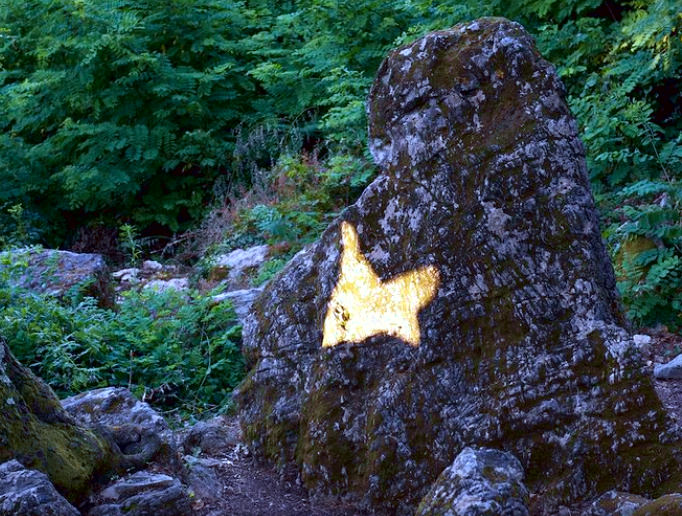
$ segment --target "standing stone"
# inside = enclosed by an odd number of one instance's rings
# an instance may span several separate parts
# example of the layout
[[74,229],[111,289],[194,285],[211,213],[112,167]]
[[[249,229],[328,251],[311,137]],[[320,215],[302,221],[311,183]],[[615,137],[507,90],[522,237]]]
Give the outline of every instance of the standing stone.
[[519,24],[491,17],[430,34],[391,53],[380,68],[368,101],[370,149],[383,172],[313,245],[301,251],[267,287],[254,304],[244,328],[244,351],[250,371],[237,396],[244,437],[255,452],[281,464],[295,460],[305,485],[313,491],[352,495],[376,512],[410,514],[438,476],[466,446],[503,449],[516,455],[525,469],[527,486],[554,507],[613,488],[647,495],[680,470],[669,443],[678,443],[623,324],[613,270],[601,239],[596,209],[590,192],[583,148],[554,68],[539,55],[531,38]]

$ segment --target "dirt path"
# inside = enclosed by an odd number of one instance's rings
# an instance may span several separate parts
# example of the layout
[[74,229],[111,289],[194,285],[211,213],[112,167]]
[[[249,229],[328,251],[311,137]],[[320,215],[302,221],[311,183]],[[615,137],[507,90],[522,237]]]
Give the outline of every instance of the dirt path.
[[270,466],[258,463],[239,441],[240,432],[236,417],[232,417],[224,419],[233,438],[234,445],[226,452],[210,456],[203,453],[197,454],[193,468],[196,474],[192,486],[196,493],[193,504],[194,513],[200,516],[342,516],[361,515],[366,514],[336,500],[316,499],[311,501],[306,491],[296,481],[296,473],[292,470],[280,475]]

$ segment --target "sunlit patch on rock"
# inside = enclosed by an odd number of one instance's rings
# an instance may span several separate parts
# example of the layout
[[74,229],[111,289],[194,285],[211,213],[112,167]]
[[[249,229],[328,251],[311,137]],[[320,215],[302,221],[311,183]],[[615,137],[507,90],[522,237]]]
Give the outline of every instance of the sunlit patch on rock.
[[357,232],[349,222],[342,222],[341,230],[343,249],[340,265],[339,278],[329,301],[323,327],[323,347],[332,347],[344,342],[359,343],[372,336],[383,334],[399,338],[416,348],[420,342],[420,331],[417,313],[434,298],[439,282],[439,272],[435,266],[428,266],[406,272],[386,281],[380,279],[360,249]]

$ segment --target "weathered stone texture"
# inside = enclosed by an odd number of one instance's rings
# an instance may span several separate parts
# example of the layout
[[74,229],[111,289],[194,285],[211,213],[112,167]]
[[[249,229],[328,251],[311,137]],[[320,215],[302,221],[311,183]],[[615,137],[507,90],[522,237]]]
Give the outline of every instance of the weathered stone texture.
[[[409,514],[439,475],[466,446],[499,448],[513,453],[525,467],[529,489],[558,504],[613,489],[650,494],[679,469],[667,442],[677,440],[635,353],[620,310],[613,271],[600,236],[597,214],[589,188],[583,148],[554,68],[540,56],[522,26],[502,19],[484,19],[430,34],[391,53],[380,68],[369,98],[370,149],[383,172],[315,243],[298,254],[264,290],[244,327],[244,351],[251,371],[238,393],[243,432],[251,448],[273,461],[296,461],[305,485],[316,491],[350,494],[374,509]],[[322,344],[324,322],[341,273],[344,244],[341,228],[354,228],[360,251],[354,261],[367,269],[373,291],[418,271],[438,270],[436,295],[418,310],[419,335],[417,344],[400,339],[403,329],[376,305],[387,301],[381,293],[368,300],[360,287],[354,304],[337,303],[332,314],[339,328],[353,327],[370,312],[386,319],[372,322],[373,333],[357,342]],[[419,273],[412,280],[420,292]]]
[[113,288],[108,268],[102,256],[98,254],[80,253],[58,250],[35,248],[25,248],[0,253],[0,270],[4,269],[3,273],[8,275],[9,283],[15,286],[40,293],[58,297],[62,297],[74,292],[96,298],[101,305],[108,306],[113,304]]
[[178,451],[173,433],[162,416],[148,404],[137,399],[128,389],[119,387],[107,387],[89,391],[72,396],[61,401],[63,407],[81,426],[108,434],[122,454],[121,460],[129,467],[142,467],[148,462],[152,460],[175,468],[179,467]]
[[144,471],[140,471],[118,480],[100,492],[95,498],[100,501],[87,512],[88,516],[183,516],[191,514],[191,504],[187,493],[180,481],[167,475]]
[[38,471],[26,469],[22,464],[15,460],[11,460],[0,465],[0,516],[80,516],[80,512],[59,494],[46,475]]
[[0,337],[0,462],[16,459],[28,468],[39,470],[47,474],[54,485],[71,500],[78,500],[90,489],[95,478],[107,471],[114,469],[117,464],[117,453],[108,440],[80,426],[64,411],[51,389],[13,357],[4,341]]
[[523,483],[524,472],[518,460],[512,455],[498,450],[465,448],[450,466],[443,471],[417,509],[416,516],[529,516],[528,505],[529,494]]

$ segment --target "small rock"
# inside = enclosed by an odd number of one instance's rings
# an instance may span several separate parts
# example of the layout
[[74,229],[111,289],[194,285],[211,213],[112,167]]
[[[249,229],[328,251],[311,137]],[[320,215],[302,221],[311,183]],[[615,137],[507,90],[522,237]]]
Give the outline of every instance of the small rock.
[[522,482],[524,475],[522,466],[514,456],[508,453],[492,449],[481,449],[465,448],[450,466],[443,471],[428,493],[422,500],[416,512],[417,516],[437,515],[460,516],[498,516],[502,514],[512,516],[526,516],[530,513],[527,508],[529,497],[528,491]]
[[639,347],[641,347],[646,346],[650,344],[652,340],[651,336],[642,334],[635,334],[637,335],[633,335],[633,340],[635,345]]
[[140,268],[127,268],[116,271],[112,273],[112,277],[116,280],[122,283],[135,283],[139,282],[139,278]]
[[583,516],[632,516],[637,508],[648,502],[650,500],[638,495],[612,490],[605,493],[592,503],[589,509],[585,512]]
[[662,364],[656,364],[654,367],[654,378],[662,380],[669,380],[682,379],[682,353],[668,363]]
[[221,499],[221,495],[223,490],[223,486],[216,473],[212,468],[219,464],[219,461],[201,459],[191,456],[184,457],[187,471],[185,480],[192,492],[198,497],[205,502],[214,502]]
[[188,278],[183,277],[181,278],[173,278],[165,280],[159,279],[155,279],[150,281],[143,287],[145,290],[152,289],[160,292],[164,292],[168,290],[185,291],[189,290]]
[[181,446],[186,454],[193,454],[198,450],[207,455],[212,456],[223,454],[230,451],[238,444],[239,440],[237,433],[234,428],[230,428],[222,417],[218,417],[206,422],[200,422],[182,432],[181,442]]
[[100,492],[95,498],[100,502],[87,512],[89,516],[178,516],[190,514],[190,500],[180,481],[167,475],[141,471],[128,476],[117,481]]
[[96,428],[105,427],[112,431],[114,440],[125,455],[138,455],[143,462],[155,458],[170,461],[175,464],[176,449],[173,434],[165,421],[150,405],[135,398],[129,390],[124,388],[108,387],[85,392],[62,400],[62,406],[79,423],[87,427]]
[[34,470],[26,469],[22,464],[15,460],[11,460],[0,465],[0,516],[80,516],[79,512],[58,492],[45,474]]
[[164,266],[160,263],[156,261],[152,260],[145,260],[142,265],[142,268],[144,272],[149,273],[154,273],[163,270]]
[[225,280],[226,285],[231,289],[244,287],[247,283],[246,274],[250,271],[260,266],[267,259],[270,249],[268,245],[261,245],[243,249],[237,249],[227,254],[220,255],[215,258],[213,266],[209,274],[210,277],[217,280]]
[[228,300],[231,302],[237,316],[241,323],[243,324],[247,316],[249,315],[252,304],[259,294],[263,291],[263,287],[256,288],[236,290],[223,293],[213,296],[212,300],[216,303],[219,303]]
[[641,506],[636,511],[632,512],[632,516],[678,516],[682,515],[682,494],[674,493],[662,496]]

